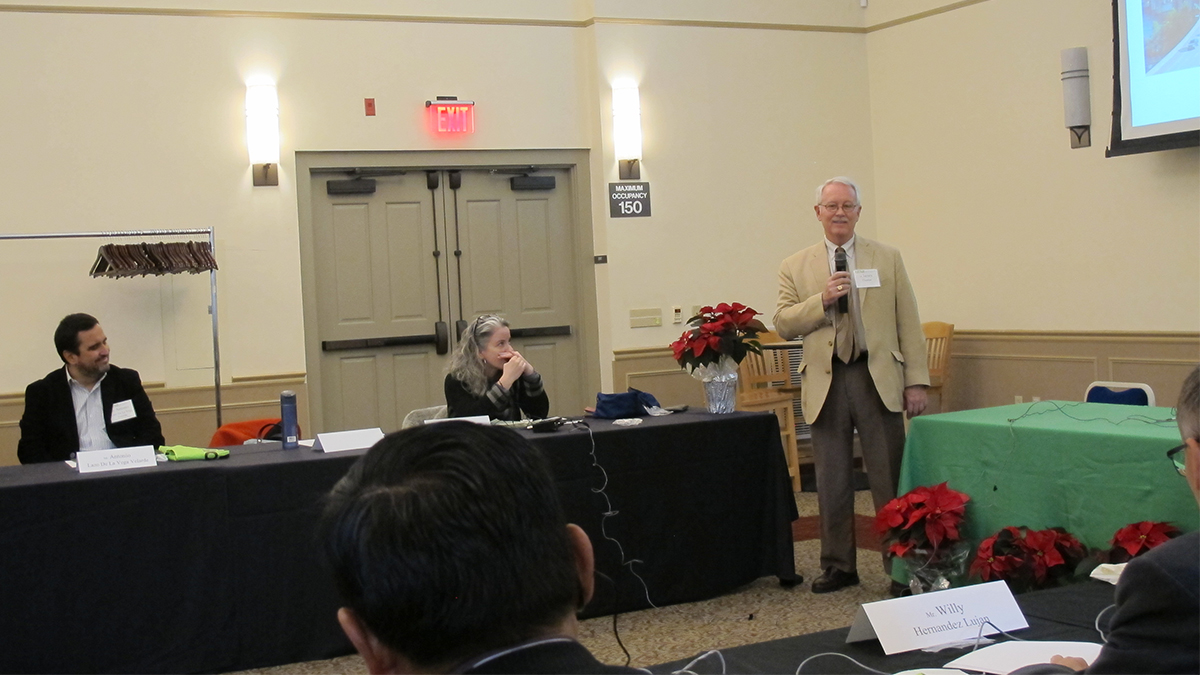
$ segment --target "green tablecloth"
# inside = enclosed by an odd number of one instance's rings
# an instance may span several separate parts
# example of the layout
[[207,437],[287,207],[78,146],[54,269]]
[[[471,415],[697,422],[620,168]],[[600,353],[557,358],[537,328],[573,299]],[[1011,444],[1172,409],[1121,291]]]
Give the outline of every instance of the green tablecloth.
[[963,536],[975,545],[1004,526],[1063,527],[1091,547],[1107,548],[1112,535],[1122,526],[1144,520],[1172,522],[1186,532],[1200,528],[1200,512],[1185,479],[1177,473],[1164,454],[1181,441],[1172,408],[1055,401],[964,411],[913,418],[906,443],[899,488],[900,495],[917,486],[948,482],[950,487],[970,495]]

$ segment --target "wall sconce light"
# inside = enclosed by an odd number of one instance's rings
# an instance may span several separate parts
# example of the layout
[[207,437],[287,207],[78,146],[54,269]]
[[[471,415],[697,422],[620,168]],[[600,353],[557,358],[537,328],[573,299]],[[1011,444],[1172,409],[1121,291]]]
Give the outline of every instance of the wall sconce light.
[[246,94],[246,119],[247,145],[250,161],[253,167],[253,186],[278,186],[278,164],[280,156],[279,117],[279,105],[275,83],[248,84]]
[[634,84],[614,84],[612,92],[614,149],[619,167],[619,179],[624,180],[640,180],[640,162],[642,155],[642,138],[640,112],[640,100],[638,87]]
[[1064,100],[1065,126],[1071,131],[1071,148],[1090,147],[1090,79],[1086,46],[1061,50],[1062,83]]

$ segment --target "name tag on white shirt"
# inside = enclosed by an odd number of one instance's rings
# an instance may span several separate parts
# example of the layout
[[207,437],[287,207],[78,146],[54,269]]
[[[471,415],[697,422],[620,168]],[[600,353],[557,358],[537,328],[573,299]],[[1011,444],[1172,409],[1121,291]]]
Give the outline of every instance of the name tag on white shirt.
[[111,413],[111,422],[115,423],[127,420],[136,417],[136,413],[133,405],[132,400],[125,400],[114,403]]
[[150,445],[105,450],[83,451],[76,453],[76,459],[79,473],[85,473],[111,471],[156,466],[156,460],[154,447]]
[[881,283],[879,273],[877,269],[856,269],[853,271],[855,287],[859,289],[880,287]]

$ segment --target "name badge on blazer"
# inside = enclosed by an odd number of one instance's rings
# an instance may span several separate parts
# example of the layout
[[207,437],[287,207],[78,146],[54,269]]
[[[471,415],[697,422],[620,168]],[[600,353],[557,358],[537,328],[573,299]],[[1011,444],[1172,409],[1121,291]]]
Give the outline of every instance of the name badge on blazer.
[[116,423],[131,419],[136,417],[136,413],[131,399],[114,403],[111,413],[111,422]]
[[860,289],[881,287],[881,283],[878,269],[856,269],[853,271],[855,287]]

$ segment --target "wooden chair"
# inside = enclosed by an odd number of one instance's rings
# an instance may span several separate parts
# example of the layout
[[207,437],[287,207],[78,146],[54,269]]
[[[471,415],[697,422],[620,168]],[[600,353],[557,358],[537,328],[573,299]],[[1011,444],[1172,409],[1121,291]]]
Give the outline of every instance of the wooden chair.
[[[738,390],[736,409],[746,411],[769,411],[774,413],[778,420],[788,470],[794,491],[800,490],[800,478],[795,419],[793,408],[793,393],[781,389],[789,383],[788,363],[786,353],[778,350],[764,350],[764,355],[749,353],[739,366]],[[779,341],[778,336],[771,333],[760,335],[760,342]]]
[[954,324],[934,321],[921,324],[927,341],[927,356],[930,379],[930,395],[936,394],[938,401],[938,412],[942,412],[943,396],[944,387],[949,378],[949,369],[953,338]]

